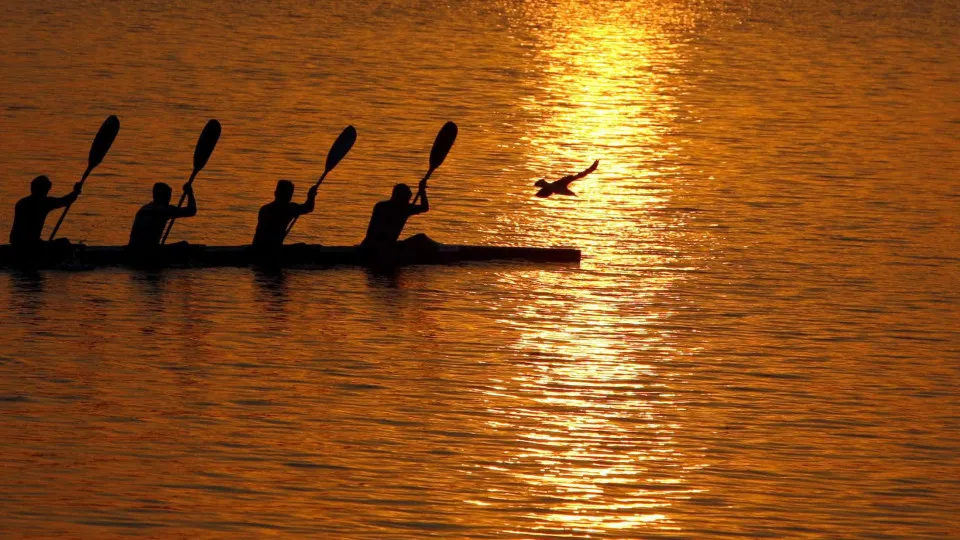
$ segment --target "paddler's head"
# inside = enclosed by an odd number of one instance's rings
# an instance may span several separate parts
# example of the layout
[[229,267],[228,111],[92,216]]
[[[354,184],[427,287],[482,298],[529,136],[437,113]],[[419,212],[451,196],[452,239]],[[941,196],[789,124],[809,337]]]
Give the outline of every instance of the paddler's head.
[[275,191],[275,200],[279,202],[286,203],[291,201],[294,193],[294,184],[288,180],[278,180]]
[[405,184],[401,183],[394,186],[391,198],[391,200],[398,202],[409,202],[412,196],[412,192],[409,186]]
[[41,175],[33,179],[30,186],[31,194],[37,196],[46,196],[49,192],[52,186],[52,184],[48,177]]
[[162,182],[156,182],[153,187],[153,202],[157,204],[165,205],[169,204],[172,196],[172,190],[170,186]]
[[549,185],[545,179],[542,178],[535,182],[534,186],[537,187],[544,188],[549,186],[547,185]]

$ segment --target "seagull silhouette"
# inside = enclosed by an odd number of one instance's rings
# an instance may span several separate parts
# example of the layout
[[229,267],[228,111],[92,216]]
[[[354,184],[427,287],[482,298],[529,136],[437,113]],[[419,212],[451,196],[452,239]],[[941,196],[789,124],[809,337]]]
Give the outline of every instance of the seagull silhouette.
[[565,176],[553,182],[548,182],[544,179],[538,180],[533,186],[541,188],[536,194],[537,197],[546,198],[555,194],[559,195],[576,196],[576,194],[569,189],[570,184],[574,181],[584,177],[597,169],[600,160],[596,160],[591,166],[578,174]]

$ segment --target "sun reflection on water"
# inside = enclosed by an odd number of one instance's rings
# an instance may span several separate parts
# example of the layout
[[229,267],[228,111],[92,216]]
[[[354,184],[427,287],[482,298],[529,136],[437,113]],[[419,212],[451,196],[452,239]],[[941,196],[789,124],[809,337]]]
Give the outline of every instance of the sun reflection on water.
[[691,492],[684,480],[681,453],[673,446],[674,434],[680,427],[663,413],[680,407],[658,366],[641,361],[637,351],[664,346],[660,339],[639,332],[624,336],[603,327],[604,318],[610,315],[590,304],[562,311],[561,322],[580,321],[580,325],[536,326],[554,307],[534,303],[525,310],[531,321],[516,348],[531,359],[523,372],[510,382],[516,393],[514,406],[494,409],[500,428],[516,427],[519,449],[500,464],[515,474],[516,480],[523,483],[535,499],[549,501],[546,507],[528,516],[542,524],[534,528],[557,527],[585,532],[601,529],[672,524],[669,516],[670,500]]
[[554,197],[546,200],[529,197],[529,186],[522,186],[514,195],[529,211],[500,217],[501,224],[512,230],[533,231],[539,243],[576,245],[584,251],[586,269],[596,264],[635,263],[636,250],[624,250],[624,241],[635,245],[639,238],[644,251],[674,256],[670,235],[675,224],[668,206],[673,176],[678,173],[670,160],[677,150],[665,136],[677,117],[671,69],[681,61],[673,48],[665,46],[656,29],[644,25],[625,13],[603,16],[571,6],[553,9],[544,8],[535,23],[553,26],[553,31],[537,33],[542,38],[552,39],[537,45],[542,75],[521,106],[537,121],[525,139],[530,184],[544,175],[551,180],[583,169],[595,159],[601,160],[597,171],[572,185],[578,198]]
[[[494,466],[510,472],[543,506],[530,513],[533,531],[582,535],[613,529],[652,527],[665,530],[677,528],[670,516],[671,502],[692,493],[685,476],[692,466],[674,443],[681,407],[660,362],[676,353],[658,329],[671,312],[660,300],[678,277],[676,241],[680,224],[668,210],[672,169],[666,164],[673,150],[662,138],[674,107],[662,88],[668,75],[657,72],[669,50],[649,45],[657,40],[656,30],[632,23],[629,18],[602,18],[572,10],[555,10],[544,16],[558,31],[540,33],[556,39],[539,45],[544,74],[542,85],[523,105],[542,120],[527,139],[534,169],[562,175],[582,169],[594,159],[600,159],[599,170],[573,186],[578,199],[527,199],[528,212],[502,220],[522,230],[535,230],[538,222],[552,225],[541,229],[536,242],[576,244],[586,256],[579,272],[544,271],[502,274],[503,287],[510,289],[518,281],[537,284],[522,294],[503,323],[518,327],[521,337],[515,347],[524,358],[524,369],[503,387],[513,388],[512,405],[492,407],[498,419],[491,426],[516,430],[519,449]],[[651,269],[649,274],[635,275],[638,260]]]

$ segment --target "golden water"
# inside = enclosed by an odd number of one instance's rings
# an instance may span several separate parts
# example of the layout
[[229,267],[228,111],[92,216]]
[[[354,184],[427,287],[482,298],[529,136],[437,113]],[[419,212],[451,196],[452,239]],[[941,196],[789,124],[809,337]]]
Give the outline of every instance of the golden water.
[[[120,116],[122,130],[59,233],[92,244],[120,244],[154,181],[182,184],[190,173],[193,146],[206,119],[220,119],[224,136],[195,185],[201,214],[178,222],[170,238],[210,244],[245,244],[279,177],[296,181],[299,198],[323,168],[327,148],[346,124],[358,128],[358,144],[322,185],[315,214],[300,219],[291,240],[349,245],[361,239],[371,207],[399,181],[414,183],[425,172],[430,144],[443,121],[457,121],[461,136],[431,183],[431,212],[411,219],[406,230],[457,243],[579,246],[585,254],[580,267],[489,264],[407,269],[387,278],[353,268],[263,275],[249,269],[0,274],[0,537],[320,537],[341,538],[946,537],[960,535],[960,372],[960,181],[960,6],[955,2],[594,1],[586,2],[279,2],[257,7],[228,2],[2,2],[0,106],[0,230],[9,231],[13,206],[35,174],[49,174],[59,195],[81,175],[94,132],[108,113]],[[599,171],[574,185],[577,199],[535,199],[533,181],[582,169],[599,158]]]

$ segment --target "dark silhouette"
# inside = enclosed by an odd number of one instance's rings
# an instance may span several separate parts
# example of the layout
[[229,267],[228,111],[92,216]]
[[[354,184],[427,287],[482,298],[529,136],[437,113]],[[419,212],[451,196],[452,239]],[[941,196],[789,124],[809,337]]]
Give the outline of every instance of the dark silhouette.
[[[194,152],[193,163],[193,170],[185,186],[181,197],[176,208],[181,209],[185,199],[188,195],[188,188],[192,187],[193,182],[198,174],[207,163],[218,141],[222,131],[220,123],[215,119],[211,119],[206,124],[199,138]],[[165,244],[176,218],[181,216],[175,215],[169,218],[169,222],[159,241],[160,246]],[[191,197],[192,204],[192,192],[189,192]],[[179,243],[185,246],[185,242]]]
[[[458,133],[458,128],[454,122],[446,122],[437,134],[430,152],[428,170],[418,185],[418,192],[410,204],[411,190],[406,184],[399,184],[394,187],[391,199],[377,203],[374,208],[365,238],[360,245],[362,258],[366,265],[376,270],[390,270],[402,262],[403,256],[415,253],[432,255],[438,253],[439,245],[424,234],[418,234],[399,242],[397,242],[408,217],[429,211],[429,205],[426,190],[428,180],[436,169],[442,164],[455,141]],[[396,248],[401,245],[406,249],[401,252]]]
[[[346,155],[350,150],[356,141],[357,135],[356,129],[352,126],[347,126],[341,133],[335,141],[328,152],[324,171],[314,186],[314,191],[322,184],[325,178],[330,172]],[[299,216],[295,216],[286,229],[284,237],[289,234],[296,222]],[[281,238],[281,245],[283,239]]]
[[[169,185],[160,182],[153,185],[153,201],[143,206],[137,213],[131,230],[128,247],[137,250],[155,250],[160,244],[167,221],[176,218],[185,218],[195,216],[197,212],[197,207],[191,184],[187,183],[183,186],[184,194],[188,200],[187,208],[180,208],[170,205],[172,190]],[[177,244],[186,246],[187,242],[181,242]]]
[[9,236],[10,244],[20,249],[43,249],[48,246],[69,246],[70,242],[66,239],[59,239],[48,242],[41,241],[41,236],[47,214],[54,209],[65,207],[74,202],[80,194],[82,186],[80,182],[76,183],[72,192],[60,198],[47,196],[52,186],[51,182],[48,177],[42,175],[32,179],[30,187],[31,194],[23,198],[16,204],[14,222]]
[[[111,114],[102,124],[96,135],[89,152],[88,157],[88,165],[78,185],[82,187],[87,178],[91,173],[102,161],[112,145],[119,131],[120,127],[119,119],[115,116]],[[70,201],[65,207],[63,212],[58,220],[51,233],[49,240],[53,241],[68,212],[74,201]],[[75,187],[75,191],[79,192],[79,188]]]
[[408,218],[415,215],[427,212],[429,208],[429,203],[426,192],[426,178],[420,181],[417,197],[420,201],[419,205],[410,203],[412,192],[407,184],[397,184],[394,188],[390,199],[377,203],[374,207],[365,237],[360,246],[369,252],[391,252],[398,243],[406,246],[419,247],[435,247],[436,243],[424,234],[418,234],[399,243],[398,240]]
[[259,251],[270,251],[277,250],[281,247],[289,225],[299,216],[313,211],[319,183],[310,188],[305,202],[301,204],[291,202],[294,191],[294,184],[287,180],[279,180],[276,187],[274,201],[261,207],[258,216],[258,222],[253,241],[253,247]]
[[592,165],[585,170],[574,175],[565,176],[553,182],[548,182],[544,179],[538,180],[534,185],[541,188],[536,194],[537,197],[546,198],[554,194],[558,195],[575,196],[577,195],[569,189],[570,184],[574,181],[582,178],[594,171],[600,162],[597,159]]

